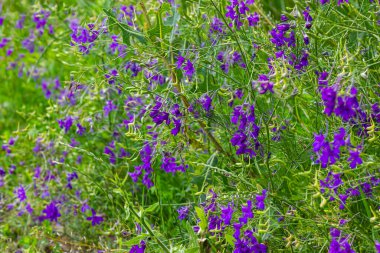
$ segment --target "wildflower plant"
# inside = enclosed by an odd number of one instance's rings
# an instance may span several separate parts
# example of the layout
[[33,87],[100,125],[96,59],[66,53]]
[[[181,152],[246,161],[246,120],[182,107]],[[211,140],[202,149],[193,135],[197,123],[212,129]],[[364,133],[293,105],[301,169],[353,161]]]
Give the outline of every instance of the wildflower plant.
[[6,1],[0,4],[0,135],[1,139],[0,160],[0,248],[5,252],[67,252],[72,251],[175,252],[379,252],[380,114],[380,79],[379,66],[380,2],[376,0],[278,1],[249,0],[207,1],[156,0],[155,1]]

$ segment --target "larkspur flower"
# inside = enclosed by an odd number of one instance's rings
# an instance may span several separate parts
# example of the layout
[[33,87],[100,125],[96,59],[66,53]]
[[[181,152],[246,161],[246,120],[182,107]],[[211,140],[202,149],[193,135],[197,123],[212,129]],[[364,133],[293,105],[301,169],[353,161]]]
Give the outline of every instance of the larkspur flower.
[[70,129],[73,124],[74,120],[74,118],[70,116],[67,116],[66,118],[58,120],[58,123],[60,128],[65,130],[65,133],[67,133]]
[[335,87],[325,87],[321,89],[321,94],[324,105],[325,106],[324,113],[329,116],[334,112],[336,103],[337,93]]
[[363,162],[360,156],[360,152],[359,149],[353,149],[349,150],[349,152],[350,155],[347,161],[351,162],[350,163],[350,167],[352,168],[356,168],[358,164],[359,165],[363,163]]
[[16,187],[15,193],[20,202],[23,202],[27,199],[25,189],[21,184],[17,189]]
[[349,0],[338,0],[337,5],[339,6],[343,3],[345,3],[343,2],[349,3]]
[[242,208],[242,215],[239,219],[239,221],[243,224],[247,224],[249,218],[253,218],[254,216],[252,210],[252,201],[250,200],[248,200],[246,206],[243,205]]
[[[224,24],[219,18],[215,17],[212,20],[212,21],[210,25],[210,33],[221,33],[222,35],[223,31],[223,28]],[[178,65],[177,63],[177,68],[179,68]],[[182,66],[182,63],[181,64]]]
[[185,71],[185,75],[190,79],[188,80],[191,80],[195,72],[195,70],[193,64],[190,60],[187,60],[186,63],[185,67],[182,69]]
[[183,207],[182,207],[178,209],[177,210],[178,214],[178,218],[179,220],[183,220],[187,218],[190,210],[190,206],[185,206]]
[[234,212],[233,207],[233,203],[228,203],[228,205],[226,207],[222,206],[221,209],[221,218],[225,225],[229,225],[231,224],[232,216]]
[[206,94],[202,96],[199,100],[203,108],[206,112],[208,112],[213,108],[212,105],[212,101],[211,97]]
[[105,117],[109,117],[107,116],[109,115],[111,111],[115,111],[117,110],[117,106],[115,104],[114,105],[112,100],[111,100],[109,100],[105,103],[107,104],[103,107],[104,115]]
[[40,216],[39,218],[41,221],[44,220],[56,221],[57,222],[59,217],[61,217],[61,213],[60,213],[58,208],[56,204],[56,202],[52,201],[51,203],[47,205],[45,209],[42,211],[45,215],[44,216]]
[[247,18],[249,26],[257,26],[258,22],[260,21],[260,17],[256,11],[252,16],[252,14],[249,16]]
[[93,215],[86,218],[87,220],[92,222],[92,226],[94,226],[98,225],[105,220],[104,219],[102,216],[96,215],[96,211],[93,209],[91,209],[92,214]]
[[310,7],[307,7],[303,12],[304,19],[306,22],[305,27],[308,29],[310,29],[312,25],[312,23],[311,23],[313,19],[312,18],[310,14]]
[[162,160],[161,168],[167,173],[173,173],[173,174],[177,172],[185,172],[185,170],[187,167],[187,166],[180,164],[182,165],[177,165],[174,157],[171,157],[167,155],[165,155]]
[[265,208],[265,202],[264,202],[267,196],[267,190],[265,189],[263,189],[261,195],[259,194],[256,195],[256,208],[259,210],[264,210]]
[[274,83],[269,81],[269,77],[267,75],[261,74],[260,74],[257,81],[254,83],[260,85],[256,88],[258,88],[260,94],[264,94],[268,91],[272,93],[274,93],[273,89]]
[[151,111],[149,115],[152,119],[154,123],[155,123],[158,125],[162,124],[164,121],[168,126],[170,123],[169,113],[162,111],[163,107],[163,103],[162,103],[160,98],[158,96],[155,101],[155,104]]
[[351,90],[351,95],[347,96],[339,96],[337,99],[337,103],[334,112],[336,115],[341,117],[344,122],[348,122],[350,119],[355,117],[359,108],[359,105],[356,96],[356,88],[353,87]]
[[131,253],[144,253],[145,251],[146,246],[145,241],[142,240],[139,245],[133,245],[130,251],[128,252]]

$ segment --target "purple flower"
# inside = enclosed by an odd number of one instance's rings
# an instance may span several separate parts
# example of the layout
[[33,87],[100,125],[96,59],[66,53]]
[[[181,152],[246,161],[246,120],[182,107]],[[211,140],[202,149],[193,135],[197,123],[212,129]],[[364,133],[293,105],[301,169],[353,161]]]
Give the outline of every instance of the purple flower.
[[64,119],[62,119],[58,120],[58,123],[60,128],[65,130],[65,133],[67,133],[70,129],[73,124],[73,120],[75,119],[70,116],[68,116]]
[[343,210],[345,208],[346,200],[347,200],[349,196],[344,194],[339,194],[340,204],[339,209]]
[[71,172],[73,173],[68,173],[67,176],[67,182],[68,182],[66,186],[70,189],[72,189],[71,181],[75,179],[78,179],[78,176],[76,172]]
[[20,18],[16,23],[15,27],[18,29],[22,29],[24,25],[24,23],[26,16],[25,14],[21,14]]
[[[219,33],[223,33],[223,28],[224,24],[219,18],[215,17],[212,20],[211,24],[210,25],[210,33],[215,33],[213,32]],[[177,64],[177,68],[179,68],[178,66],[178,62]],[[181,64],[182,66],[182,63]]]
[[51,221],[58,221],[58,217],[61,217],[61,215],[55,202],[53,201],[48,205],[47,205],[45,209],[42,212],[46,214],[44,216],[40,216],[39,219],[42,220],[40,221],[49,219]]
[[258,210],[264,210],[265,208],[265,202],[264,202],[267,196],[267,190],[265,189],[264,188],[261,195],[259,194],[256,195],[256,206]]
[[360,153],[358,149],[354,149],[356,150],[349,150],[349,153],[350,155],[347,161],[351,162],[350,163],[350,167],[352,168],[356,168],[358,164],[362,164],[363,163],[361,157],[360,158]]
[[340,6],[343,2],[344,4],[344,1],[347,3],[349,3],[349,0],[342,0],[338,0],[337,5]]
[[41,171],[41,167],[40,166],[36,166],[36,168],[34,170],[34,178],[39,178],[40,176]]
[[115,148],[114,141],[110,142],[107,146],[105,146],[104,150],[104,154],[109,155],[109,160],[111,164],[116,164],[116,155],[114,151]]
[[256,26],[258,23],[260,19],[260,17],[256,11],[252,16],[252,14],[249,16],[247,18],[249,26]]
[[377,241],[375,241],[375,249],[377,253],[380,253],[380,243]]
[[76,126],[77,126],[77,130],[76,133],[81,136],[86,132],[86,128],[84,127],[79,123],[77,123]]
[[17,197],[21,203],[22,202],[25,201],[27,197],[26,196],[25,190],[23,186],[21,184],[16,190],[15,192]]
[[174,127],[171,131],[171,134],[175,136],[179,133],[181,126],[181,120],[179,119],[173,118],[173,121]]
[[92,211],[92,216],[90,216],[86,218],[87,220],[92,222],[92,226],[95,226],[100,224],[104,220],[102,216],[98,216],[97,217],[96,212],[93,208],[91,211]]
[[87,202],[87,200],[82,204],[81,211],[83,213],[87,212],[86,211],[91,209]]
[[143,147],[140,151],[140,156],[142,163],[141,165],[135,166],[135,170],[134,172],[130,172],[128,173],[134,182],[137,182],[139,177],[141,176],[143,171],[145,172],[144,176],[143,177],[142,182],[149,188],[153,186],[153,184],[149,177],[149,176],[153,171],[152,165],[151,162],[153,152],[152,148],[148,142],[145,142]]
[[228,206],[224,207],[225,206],[221,206],[221,218],[225,225],[230,225],[231,223],[232,216],[234,212],[233,207],[233,203],[228,203]]
[[131,253],[143,253],[145,252],[146,244],[145,246],[145,241],[142,240],[140,243],[140,245],[133,245],[130,251],[128,252]]
[[267,75],[261,74],[260,74],[258,79],[259,80],[255,82],[261,85],[258,88],[260,94],[265,94],[268,90],[272,93],[274,93],[273,88],[274,83],[269,81],[269,77]]
[[178,218],[179,220],[183,220],[187,218],[188,214],[189,214],[190,206],[186,206],[179,208],[177,211],[179,215]]
[[187,60],[186,63],[185,67],[182,69],[185,71],[185,75],[187,75],[189,79],[190,80],[191,80],[193,75],[195,72],[194,66],[193,65],[191,61],[189,60]]
[[30,203],[26,203],[28,204],[25,206],[26,211],[30,214],[32,214],[34,210],[31,206]]
[[208,112],[213,108],[211,102],[212,104],[212,100],[211,97],[206,94],[202,96],[199,100],[203,108],[206,112]]
[[345,138],[346,133],[344,128],[340,128],[338,132],[334,134],[334,139],[333,143],[334,151],[338,153],[340,153],[340,150],[339,150],[341,146],[345,146],[346,143]]
[[251,200],[248,200],[246,206],[242,205],[242,215],[239,219],[239,222],[243,224],[247,224],[249,218],[253,218],[254,216],[252,210],[252,204]]
[[164,156],[162,160],[162,163],[161,168],[167,173],[173,173],[173,174],[179,171],[184,172],[185,172],[185,168],[187,168],[187,166],[181,165],[177,165],[175,161],[175,158],[173,157],[168,156]]
[[329,73],[325,71],[321,72],[316,74],[318,74],[318,80],[319,88],[322,88],[327,86],[328,84],[328,79]]
[[349,121],[350,119],[356,116],[356,110],[360,109],[359,108],[359,105],[357,99],[355,95],[352,96],[338,97],[336,108],[335,107],[334,113],[338,116],[340,116],[343,120],[345,122]]
[[140,73],[142,69],[140,65],[138,63],[134,62],[127,62],[126,66],[125,64],[125,69],[126,71],[130,70],[132,73],[131,77],[135,77],[139,74],[137,73]]
[[322,194],[326,192],[326,190],[331,190],[336,193],[337,193],[337,189],[342,185],[343,185],[343,182],[341,178],[341,174],[339,173],[334,173],[330,171],[324,180],[320,180],[321,190]]
[[303,33],[303,38],[305,45],[309,45],[310,41],[309,38],[306,33],[304,35]]
[[304,19],[306,22],[305,27],[308,29],[310,29],[312,25],[312,23],[311,23],[313,19],[312,18],[309,12],[310,12],[310,7],[308,7],[303,11]]
[[156,102],[155,106],[152,109],[149,115],[152,118],[153,122],[157,124],[158,125],[162,124],[165,121],[168,126],[170,123],[169,114],[166,112],[161,110],[163,106],[162,105],[161,99],[158,97],[157,97],[155,102]]
[[185,58],[183,56],[179,55],[177,57],[177,61],[176,65],[177,69],[180,69],[182,66],[185,60]]
[[104,116],[107,117],[111,111],[115,111],[117,110],[117,106],[113,104],[113,101],[112,100],[108,100],[106,103],[106,104],[103,109],[104,113]]
[[330,116],[334,110],[336,102],[337,93],[336,92],[335,87],[323,87],[321,91],[322,98],[325,108],[324,113]]

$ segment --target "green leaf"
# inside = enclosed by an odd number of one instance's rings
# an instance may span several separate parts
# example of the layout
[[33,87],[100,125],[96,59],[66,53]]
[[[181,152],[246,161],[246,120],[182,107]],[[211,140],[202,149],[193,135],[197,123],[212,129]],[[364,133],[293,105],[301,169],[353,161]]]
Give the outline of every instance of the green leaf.
[[185,253],[195,253],[199,252],[199,247],[192,247],[194,248],[189,248],[185,250]]
[[157,202],[153,204],[149,206],[149,207],[144,210],[144,213],[155,213],[153,212],[157,211],[158,207],[159,207],[159,203]]
[[138,235],[133,238],[130,240],[124,243],[124,245],[129,247],[133,245],[139,244],[141,241],[142,240],[149,236],[149,234],[140,234],[142,235]]
[[163,3],[160,8],[156,13],[156,23],[154,27],[147,32],[151,40],[155,41],[157,39],[155,38],[160,38],[162,40],[164,39],[165,35],[171,32],[172,28],[169,26],[165,26],[162,19],[162,14],[166,12],[170,11],[170,5],[167,3]]
[[131,45],[131,40],[130,42],[131,36],[136,38],[137,39],[142,43],[145,44],[147,43],[146,39],[143,34],[137,31],[133,30],[127,25],[119,22],[114,15],[111,10],[103,9],[103,10],[107,15],[109,19],[110,25],[111,26],[115,24],[120,28],[122,32],[123,42],[128,45]]
[[199,226],[201,230],[202,231],[206,231],[207,227],[207,220],[204,210],[201,208],[196,206],[195,209],[197,215],[200,220],[199,225]]

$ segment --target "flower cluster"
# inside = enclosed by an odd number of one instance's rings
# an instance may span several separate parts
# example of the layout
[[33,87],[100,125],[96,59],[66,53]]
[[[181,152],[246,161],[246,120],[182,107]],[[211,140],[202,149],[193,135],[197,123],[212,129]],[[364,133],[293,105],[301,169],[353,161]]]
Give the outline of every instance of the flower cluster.
[[255,105],[244,104],[240,105],[234,107],[233,113],[231,117],[231,123],[238,126],[238,128],[231,139],[231,144],[238,147],[236,154],[239,155],[247,154],[251,157],[256,156],[255,150],[259,149],[260,144],[258,138],[260,127],[256,124],[255,111]]
[[332,165],[336,163],[340,158],[341,151],[341,147],[347,146],[349,149],[349,156],[348,160],[351,168],[355,168],[358,164],[362,164],[362,160],[360,157],[360,146],[356,147],[356,148],[352,146],[350,140],[348,136],[346,138],[346,132],[344,128],[340,128],[338,132],[334,133],[334,139],[331,143],[326,139],[326,135],[322,134],[314,134],[315,139],[313,145],[313,150],[316,154],[317,158],[316,158],[315,162],[321,164],[322,168],[326,168],[328,165]]
[[256,26],[259,21],[259,16],[256,12],[253,14],[248,15],[250,12],[249,6],[254,4],[254,0],[230,0],[230,4],[226,6],[227,10],[225,16],[231,20],[229,24],[230,28],[235,26],[239,30],[243,24],[242,20],[247,20],[249,26]]

